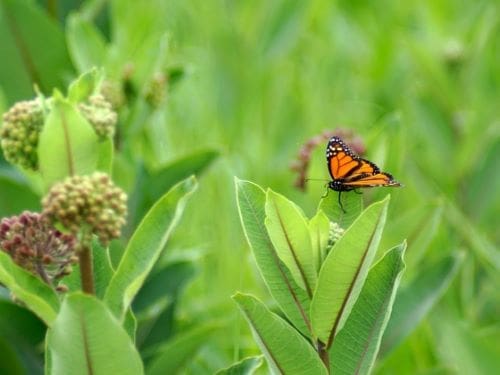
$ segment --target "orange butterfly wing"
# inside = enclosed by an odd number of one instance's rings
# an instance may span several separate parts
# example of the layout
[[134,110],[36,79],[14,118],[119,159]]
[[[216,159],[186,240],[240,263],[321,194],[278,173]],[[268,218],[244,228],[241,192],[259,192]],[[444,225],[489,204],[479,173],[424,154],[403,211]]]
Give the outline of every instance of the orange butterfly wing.
[[401,186],[389,173],[381,172],[379,168],[373,163],[356,155],[339,137],[332,137],[328,144],[326,153],[329,172],[333,180],[341,181],[341,185],[352,189],[364,187],[389,186]]

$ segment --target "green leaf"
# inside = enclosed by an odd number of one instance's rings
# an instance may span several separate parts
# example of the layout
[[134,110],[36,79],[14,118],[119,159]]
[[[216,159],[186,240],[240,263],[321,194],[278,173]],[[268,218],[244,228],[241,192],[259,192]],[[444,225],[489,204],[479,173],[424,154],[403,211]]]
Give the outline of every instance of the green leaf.
[[84,19],[79,14],[75,13],[68,17],[66,32],[66,38],[71,58],[74,64],[80,72],[85,72],[97,66],[102,66],[107,54],[106,47],[106,43],[103,37],[91,21]]
[[404,269],[403,255],[406,248],[405,242],[388,251],[382,259],[370,269],[363,288],[343,328],[335,338],[330,353],[331,372],[335,374],[368,374],[371,370],[379,349],[382,336],[390,316],[397,288]]
[[300,208],[283,196],[268,189],[267,193],[265,209],[266,213],[265,225],[267,229],[269,236],[278,256],[291,272],[292,276],[297,284],[302,288],[311,296],[316,285],[317,275],[317,271],[307,221]]
[[50,327],[56,317],[60,305],[58,297],[52,288],[30,273],[14,263],[9,255],[3,251],[0,251],[0,282],[4,285],[21,301],[33,312]]
[[318,209],[324,212],[332,222],[336,222],[341,228],[345,229],[349,227],[359,215],[363,209],[363,203],[362,194],[357,194],[353,192],[345,192],[341,194],[341,201],[345,211],[343,211],[338,201],[338,193],[329,189],[325,198],[321,199]]
[[139,171],[140,178],[136,179],[136,185],[129,200],[129,208],[130,216],[134,219],[129,222],[134,228],[137,222],[141,219],[154,202],[155,202],[169,189],[175,184],[184,179],[192,175],[199,175],[219,156],[219,152],[210,149],[200,151],[187,155],[175,160],[153,172],[149,172],[143,168]]
[[141,359],[130,338],[103,303],[92,296],[78,292],[69,295],[65,298],[58,316],[49,332],[51,363],[50,373],[55,375],[60,374],[129,374],[134,375],[144,373]]
[[52,105],[52,109],[48,116],[40,135],[38,150],[40,171],[47,189],[54,183],[72,175],[84,175],[92,173],[96,168],[98,156],[97,137],[92,127],[75,108],[74,106],[60,96],[60,94],[55,94],[53,100]]
[[71,103],[76,104],[80,102],[85,101],[88,97],[94,93],[97,87],[102,79],[103,75],[103,71],[94,68],[81,75],[74,81],[70,85],[68,91],[68,98]]
[[26,183],[8,176],[0,176],[0,197],[9,197],[9,199],[0,199],[0,217],[8,216],[18,214],[24,210],[38,210],[40,206],[40,199]]
[[463,253],[458,255],[446,256],[437,263],[431,266],[421,270],[416,278],[408,285],[400,289],[397,294],[393,309],[393,313],[386,329],[381,346],[380,353],[381,356],[386,355],[401,342],[415,329],[446,290],[456,274],[463,259]]
[[0,79],[1,85],[10,102],[26,98],[33,94],[33,84],[37,85],[46,94],[50,93],[54,87],[64,88],[67,78],[74,72],[67,52],[63,32],[56,21],[50,17],[33,1],[5,0],[0,3],[0,59],[2,63],[2,69],[0,69]]
[[309,229],[313,251],[313,255],[315,259],[316,270],[320,270],[321,266],[327,255],[327,248],[329,239],[330,223],[329,219],[320,209],[315,216],[309,221]]
[[344,235],[338,240],[330,251],[320,271],[317,288],[311,303],[311,319],[314,332],[321,341],[330,347],[336,334],[341,330],[361,290],[376,252],[385,222],[389,200],[389,195],[384,200],[373,204],[366,209],[346,231]]
[[254,373],[262,364],[263,360],[263,356],[256,356],[250,357],[245,358],[240,361],[235,363],[229,367],[220,370],[216,372],[216,375],[250,375]]
[[267,309],[265,305],[255,298],[249,295],[238,293],[232,297],[238,304],[248,322],[252,329],[254,336],[270,367],[275,373],[286,374],[308,374],[315,375],[328,373],[314,348],[304,337],[284,320]]
[[156,355],[150,361],[146,368],[146,373],[149,375],[175,374],[180,372],[188,362],[192,360],[196,353],[208,340],[219,327],[213,324],[206,324],[182,333],[178,335],[159,348]]
[[106,291],[104,299],[111,310],[119,320],[123,320],[123,315],[159,257],[169,237],[179,220],[189,197],[197,187],[197,183],[195,177],[190,177],[175,186],[156,203],[145,217],[130,240],[114,275]]
[[[18,373],[21,374],[43,374],[43,358],[38,347],[38,345],[43,342],[46,330],[46,325],[31,312],[25,308],[6,300],[0,300],[0,337],[17,353],[11,358],[17,357],[19,361],[19,365],[25,370]],[[12,374],[16,374],[3,363],[0,366],[0,373]],[[2,360],[7,359],[10,357],[2,346]]]
[[114,152],[114,147],[113,140],[109,137],[105,139],[98,142],[98,158],[97,162],[96,169],[111,175],[112,171]]
[[272,244],[265,227],[265,208],[266,194],[258,185],[235,178],[235,182],[239,214],[246,238],[251,248],[263,278],[272,296],[295,327],[307,336],[311,336],[311,328],[308,314],[309,310],[310,300],[306,292],[296,284],[287,268],[280,260]]

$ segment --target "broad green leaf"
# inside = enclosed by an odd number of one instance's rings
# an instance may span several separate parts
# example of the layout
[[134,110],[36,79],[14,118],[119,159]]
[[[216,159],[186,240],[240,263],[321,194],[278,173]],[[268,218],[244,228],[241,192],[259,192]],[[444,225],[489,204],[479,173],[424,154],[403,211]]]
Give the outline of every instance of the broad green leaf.
[[373,204],[366,209],[362,213],[346,231],[344,235],[334,245],[322,266],[318,280],[318,284],[311,303],[311,319],[314,333],[329,349],[335,336],[342,328],[350,312],[360,293],[377,249],[385,222],[389,200],[389,195],[384,200]]
[[98,156],[97,136],[92,127],[75,108],[74,106],[60,96],[60,94],[55,94],[52,105],[52,109],[48,116],[40,135],[38,150],[40,171],[44,181],[45,187],[48,188],[54,183],[63,179],[68,176],[77,175],[84,175],[92,173],[95,169],[97,164]]
[[415,329],[446,290],[456,274],[463,259],[463,254],[446,256],[437,263],[420,271],[417,277],[408,285],[400,289],[397,293],[392,315],[390,319],[381,344],[380,355],[385,355],[398,345],[402,341]]
[[332,374],[368,374],[371,370],[380,346],[381,339],[391,313],[392,307],[401,276],[405,267],[403,260],[403,255],[406,248],[406,242],[388,251],[383,258],[370,269],[364,286],[343,328],[334,339],[332,348],[330,350],[330,365]]
[[85,100],[96,91],[96,89],[102,79],[103,74],[102,70],[94,68],[81,75],[74,81],[70,85],[68,91],[68,98],[70,102],[76,104]]
[[46,94],[50,93],[54,87],[63,88],[68,77],[74,73],[66,48],[63,31],[56,20],[49,16],[38,6],[36,2],[24,0],[5,0],[0,3],[0,58],[2,62],[2,69],[0,69],[0,79],[1,85],[10,102],[27,98],[33,94],[33,85],[35,84]]
[[51,374],[129,374],[134,375],[143,373],[143,366],[140,357],[127,333],[103,303],[92,296],[78,292],[69,295],[65,298],[58,316],[49,332],[51,363]]
[[[6,300],[0,300],[0,336],[8,346],[12,348],[15,352],[11,359],[17,358],[21,370],[18,374],[43,374],[43,359],[38,346],[43,342],[46,330],[46,325],[31,312],[25,308]],[[0,366],[1,372],[7,374],[17,374],[2,363]],[[2,360],[8,360],[9,356],[2,346]]]
[[170,340],[164,345],[158,348],[155,355],[148,363],[146,367],[146,373],[149,375],[159,375],[180,373],[184,366],[191,361],[201,346],[205,345],[214,333],[219,327],[213,324],[206,324],[181,333]]
[[67,23],[66,36],[68,46],[72,61],[80,72],[85,72],[97,66],[102,66],[104,62],[107,53],[105,40],[98,30],[90,20],[83,19],[80,15],[75,13],[70,16]]
[[254,336],[270,367],[275,373],[284,374],[308,374],[315,375],[328,373],[322,362],[319,356],[311,344],[296,330],[285,321],[277,315],[273,313],[261,302],[252,296],[238,293],[232,297],[238,304],[248,322],[252,329]]
[[238,208],[244,232],[251,248],[263,278],[271,294],[293,325],[305,335],[311,337],[311,327],[309,317],[309,310],[310,300],[306,292],[296,284],[287,268],[280,260],[271,242],[264,224],[265,218],[265,208],[266,194],[258,185],[235,178]]
[[37,210],[40,206],[40,199],[31,189],[26,182],[18,180],[9,176],[4,176],[0,175],[0,197],[8,197],[11,199],[0,199],[0,217],[18,214],[24,210]]
[[98,158],[96,166],[96,169],[111,175],[112,171],[114,152],[114,147],[113,140],[109,137],[99,141],[97,146],[98,148],[97,152],[98,154]]
[[193,176],[176,185],[154,205],[145,217],[133,235],[128,244],[124,254],[106,291],[104,299],[113,313],[119,320],[123,320],[123,315],[148,275],[161,253],[167,241],[181,216],[187,201],[198,185]]
[[296,283],[302,288],[311,296],[316,285],[317,275],[317,270],[310,237],[307,220],[301,210],[292,202],[283,196],[272,191],[268,190],[266,197],[265,211],[266,213],[265,225],[269,236],[278,256],[290,271]]
[[342,208],[343,206],[345,213],[342,209],[338,201],[338,193],[329,189],[327,192],[327,196],[321,199],[318,209],[324,212],[332,222],[336,222],[342,229],[347,229],[359,215],[363,209],[363,203],[362,194],[357,194],[354,192],[343,192],[341,195]]
[[27,271],[23,269],[14,263],[9,255],[3,251],[0,251],[0,282],[4,285],[21,301],[33,312],[49,326],[52,324],[58,312],[60,303],[56,294],[52,288],[36,277]]
[[136,185],[129,199],[129,212],[131,217],[130,224],[134,228],[138,222],[155,202],[169,189],[175,184],[184,179],[192,175],[198,175],[204,172],[219,155],[217,151],[208,149],[189,154],[173,161],[155,171],[149,172],[142,166],[138,172],[139,176],[136,180]]
[[309,221],[309,229],[313,251],[313,255],[315,259],[316,269],[319,270],[323,261],[324,261],[327,255],[327,248],[329,239],[330,223],[329,219],[320,209],[315,216]]
[[263,356],[255,356],[253,357],[248,357],[241,360],[235,363],[229,367],[222,369],[216,372],[216,375],[249,375],[254,374],[255,370],[257,370],[262,364],[263,360]]

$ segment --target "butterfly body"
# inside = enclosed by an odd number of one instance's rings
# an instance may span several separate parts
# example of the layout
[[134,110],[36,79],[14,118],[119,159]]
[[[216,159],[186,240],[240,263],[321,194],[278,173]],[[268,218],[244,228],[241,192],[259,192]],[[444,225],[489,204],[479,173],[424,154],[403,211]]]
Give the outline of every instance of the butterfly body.
[[382,171],[373,163],[356,155],[339,137],[334,136],[329,140],[326,151],[326,156],[328,168],[332,180],[328,184],[328,188],[333,190],[339,192],[339,202],[342,209],[343,209],[340,199],[341,192],[345,192],[361,188],[385,186],[386,187],[396,187],[402,185],[395,180],[391,174]]

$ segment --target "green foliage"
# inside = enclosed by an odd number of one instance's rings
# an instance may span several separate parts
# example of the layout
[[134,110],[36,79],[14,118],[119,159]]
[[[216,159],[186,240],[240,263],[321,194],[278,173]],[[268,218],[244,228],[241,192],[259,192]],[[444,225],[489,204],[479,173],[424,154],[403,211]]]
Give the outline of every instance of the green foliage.
[[[406,243],[389,251],[383,259],[370,269],[378,247],[385,224],[389,197],[372,205],[362,212],[340,238],[331,243],[330,222],[321,209],[309,222],[296,204],[269,189],[266,195],[256,184],[235,180],[242,223],[264,279],[285,313],[300,312],[297,327],[290,325],[268,310],[262,303],[250,296],[238,295],[234,298],[240,306],[269,365],[277,373],[301,373],[307,368],[313,372],[368,373],[372,367],[379,349],[381,339],[390,315],[395,294],[404,265],[402,258]],[[306,302],[299,301],[297,297],[301,289]],[[305,328],[309,341],[301,335]],[[297,288],[290,287],[295,280]],[[321,220],[326,220],[326,224],[320,225]],[[325,239],[313,242],[313,238]],[[308,282],[314,281],[313,288]]]
[[138,374],[143,372],[141,360],[139,354],[135,349],[127,333],[102,302],[93,297],[77,292],[66,297],[57,318],[49,331],[51,366],[49,370],[51,374],[66,374],[111,373]]
[[[365,189],[362,195],[346,191],[341,197],[345,213],[338,207],[338,193],[325,190],[325,182],[308,181],[305,193],[295,190],[289,166],[297,156],[301,144],[326,130],[350,129],[366,148],[364,156],[406,186],[392,190],[384,233],[374,260],[388,262],[386,251],[407,238],[406,266],[373,372],[385,374],[444,373],[492,373],[498,367],[499,255],[498,213],[500,209],[498,102],[500,91],[497,45],[499,7],[493,0],[477,2],[434,1],[415,4],[410,2],[252,1],[179,0],[54,2],[6,0],[0,2],[0,113],[6,112],[16,101],[43,97],[50,120],[49,133],[60,131],[61,113],[78,119],[78,105],[98,91],[108,99],[119,117],[114,138],[94,143],[79,119],[71,143],[49,136],[39,148],[47,175],[19,169],[5,162],[0,149],[0,218],[40,208],[40,198],[51,183],[69,174],[68,155],[90,170],[106,171],[129,196],[129,213],[123,237],[105,249],[93,242],[96,295],[102,298],[135,230],[158,199],[176,184],[194,174],[205,175],[164,249],[148,253],[158,261],[141,259],[142,272],[152,266],[149,275],[132,276],[141,287],[119,303],[124,326],[146,364],[168,340],[224,317],[224,334],[211,335],[209,348],[202,339],[181,371],[188,374],[210,374],[260,352],[230,295],[237,289],[253,293],[312,344],[311,299],[277,253],[265,225],[265,191],[252,183],[238,180],[236,199],[232,183],[234,174],[268,187],[293,200],[307,220],[316,271],[332,251],[325,251],[326,226],[317,209],[346,230],[368,205],[384,198],[387,189]],[[8,315],[13,328],[1,337],[2,373],[42,373],[40,325],[24,324],[23,313]],[[48,325],[57,315],[65,294],[44,293],[45,286],[5,258],[0,280],[22,304],[16,308]],[[322,141],[311,153],[305,178],[328,179]],[[363,297],[363,288],[335,340],[341,340]],[[72,275],[62,281],[72,293],[81,289],[78,266]],[[248,372],[267,373],[266,365]],[[5,303],[10,292],[2,289]],[[357,363],[354,355],[345,361]]]

